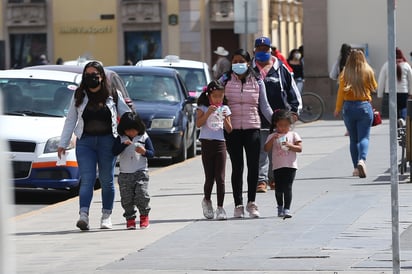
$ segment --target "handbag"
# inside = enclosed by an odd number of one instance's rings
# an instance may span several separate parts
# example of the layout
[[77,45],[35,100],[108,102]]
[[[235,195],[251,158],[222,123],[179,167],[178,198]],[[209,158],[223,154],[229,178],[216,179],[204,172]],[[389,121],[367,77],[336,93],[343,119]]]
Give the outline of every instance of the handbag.
[[375,109],[373,109],[373,119],[372,126],[376,126],[381,124],[382,122],[381,115],[379,111]]

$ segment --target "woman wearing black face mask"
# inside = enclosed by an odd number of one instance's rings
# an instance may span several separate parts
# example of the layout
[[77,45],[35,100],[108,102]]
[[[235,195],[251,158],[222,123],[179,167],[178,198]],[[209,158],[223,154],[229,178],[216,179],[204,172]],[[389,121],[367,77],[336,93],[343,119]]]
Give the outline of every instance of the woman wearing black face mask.
[[[60,159],[67,149],[72,149],[75,140],[76,144],[76,156],[81,179],[79,195],[80,209],[79,211],[80,217],[76,224],[81,230],[89,230],[89,210],[93,194],[97,171],[96,167],[98,167],[99,179],[102,190],[102,206],[101,229],[107,229],[112,227],[110,215],[111,216],[114,200],[114,174],[115,158],[112,152],[112,147],[115,139],[118,135],[117,130],[117,117],[122,115],[126,112],[131,112],[120,93],[116,90],[112,91],[108,82],[102,65],[98,62],[94,61],[87,63],[83,72],[82,82],[75,92],[74,99],[71,103],[62,133],[58,149],[58,156]],[[72,133],[78,138],[72,141]],[[117,104],[113,97],[117,97]],[[112,92],[118,93],[113,96]]]

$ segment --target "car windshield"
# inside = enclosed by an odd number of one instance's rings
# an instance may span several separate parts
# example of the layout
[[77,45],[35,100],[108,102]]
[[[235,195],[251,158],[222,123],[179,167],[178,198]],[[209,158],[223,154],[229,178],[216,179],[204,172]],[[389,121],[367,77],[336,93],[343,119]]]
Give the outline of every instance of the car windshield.
[[67,115],[68,110],[73,93],[77,86],[76,84],[68,82],[48,80],[31,79],[0,78],[0,87],[3,97],[3,111],[5,115],[38,116],[63,117]]
[[196,92],[201,92],[204,86],[207,86],[206,77],[203,69],[186,68],[180,67],[172,67],[177,70],[184,80],[188,91],[191,92],[198,91]]
[[178,90],[177,84],[175,78],[167,76],[147,75],[133,75],[119,74],[122,78],[129,93],[130,98],[135,101],[157,101],[174,102],[178,102],[181,100],[181,96]]

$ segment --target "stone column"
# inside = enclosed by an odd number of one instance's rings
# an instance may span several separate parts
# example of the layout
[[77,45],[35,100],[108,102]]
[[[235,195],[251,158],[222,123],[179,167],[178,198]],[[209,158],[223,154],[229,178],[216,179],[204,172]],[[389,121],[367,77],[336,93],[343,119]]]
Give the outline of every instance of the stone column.
[[283,0],[280,4],[281,4],[281,8],[280,27],[279,25],[280,31],[280,44],[278,49],[282,52],[283,55],[287,56],[288,50],[289,49],[288,42],[289,44],[288,35],[288,23],[290,20],[289,12],[289,8],[287,0]]
[[305,78],[304,91],[311,91],[320,95],[323,99],[325,103],[325,107],[324,118],[329,115],[330,118],[334,109],[336,98],[336,82],[329,80],[328,61],[327,55],[328,49],[327,9],[327,4],[328,0],[317,0],[315,1],[303,1],[303,5],[304,15],[303,19],[304,25],[304,68]]

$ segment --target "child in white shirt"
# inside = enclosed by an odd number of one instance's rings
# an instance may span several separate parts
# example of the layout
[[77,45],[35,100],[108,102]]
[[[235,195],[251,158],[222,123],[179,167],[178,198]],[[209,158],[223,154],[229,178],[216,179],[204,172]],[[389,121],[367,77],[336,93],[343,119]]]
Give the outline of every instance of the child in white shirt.
[[208,219],[214,219],[214,212],[211,200],[211,195],[214,183],[216,181],[217,202],[216,219],[224,221],[227,217],[223,205],[225,193],[225,180],[226,158],[226,143],[224,135],[224,131],[229,133],[232,131],[231,118],[231,110],[227,105],[227,101],[225,97],[225,87],[215,80],[208,84],[207,88],[203,92],[198,99],[197,117],[196,124],[200,129],[199,139],[201,142],[202,161],[205,175],[205,181],[203,189],[204,193],[204,197],[202,201],[202,207],[204,216]]

